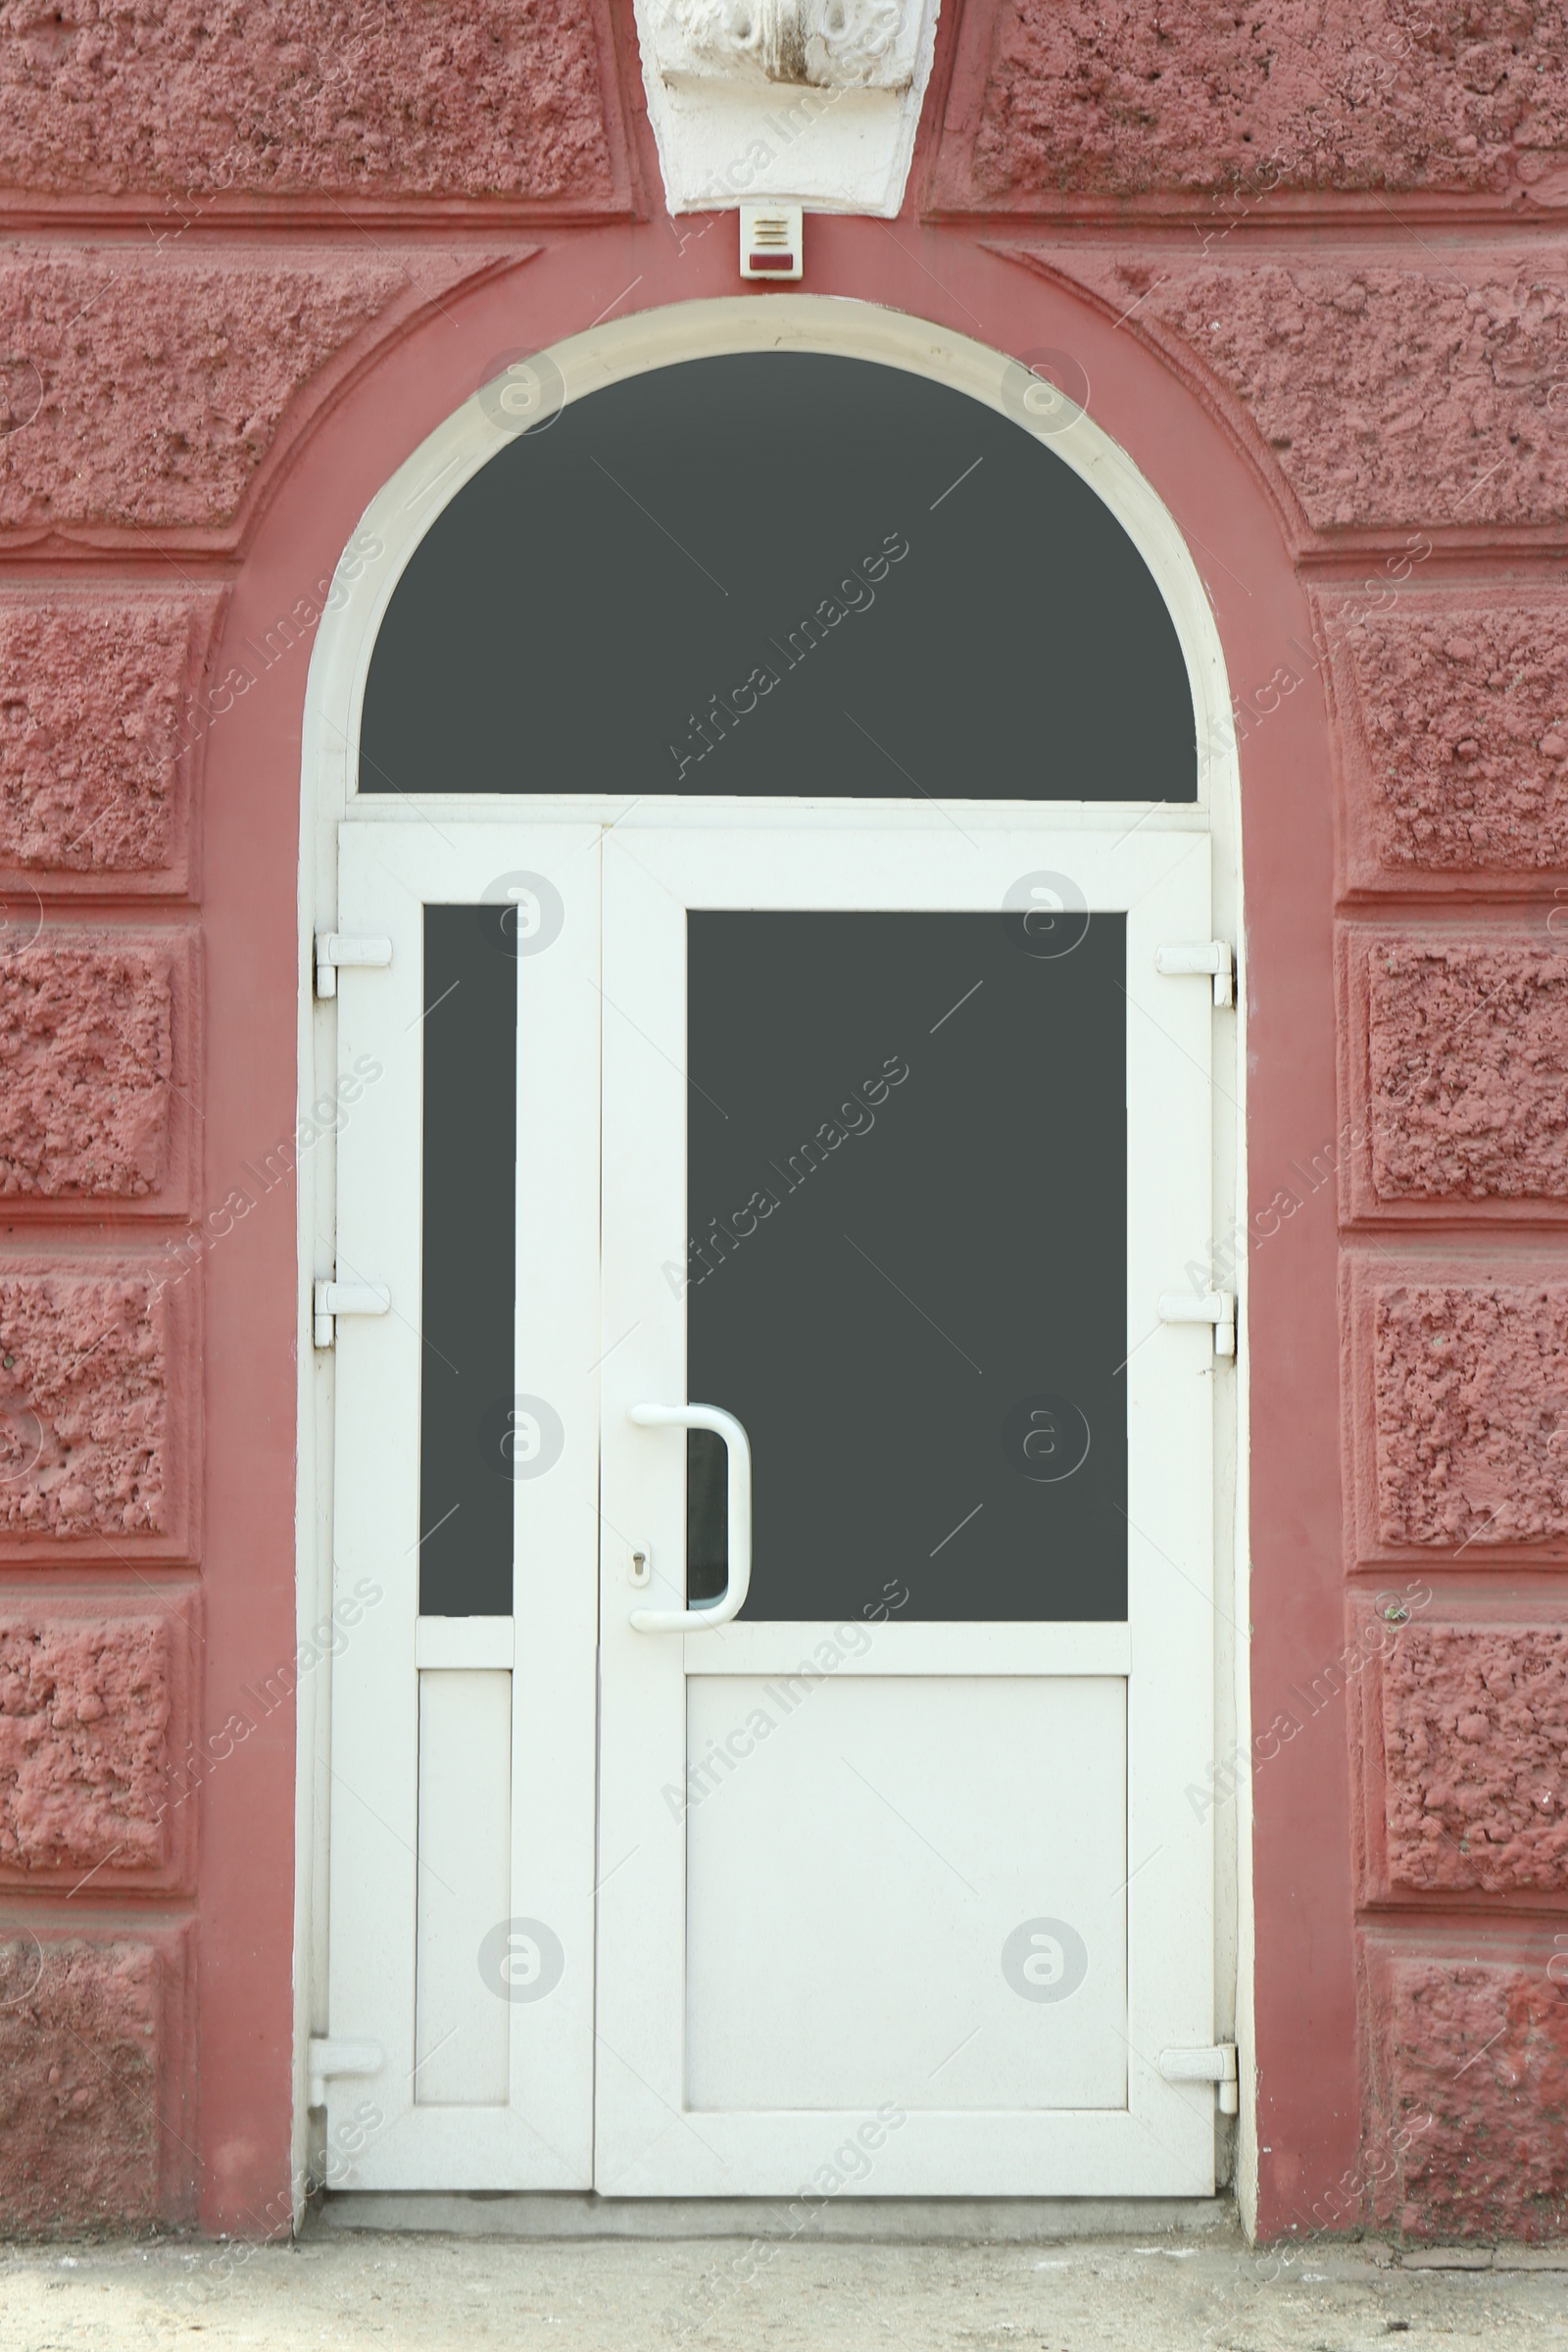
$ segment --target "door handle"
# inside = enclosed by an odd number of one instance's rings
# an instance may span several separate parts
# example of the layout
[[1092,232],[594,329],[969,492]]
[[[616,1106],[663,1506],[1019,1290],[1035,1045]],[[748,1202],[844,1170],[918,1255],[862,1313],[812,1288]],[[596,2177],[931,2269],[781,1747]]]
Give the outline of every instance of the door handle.
[[749,1591],[752,1553],[752,1490],[750,1442],[743,1427],[731,1413],[702,1403],[677,1406],[644,1403],[630,1406],[627,1417],[637,1426],[708,1430],[725,1440],[727,1457],[727,1539],[728,1580],[724,1593],[714,1601],[691,1609],[664,1611],[642,1608],[632,1610],[629,1622],[634,1630],[647,1633],[707,1631],[732,1620],[744,1604]]

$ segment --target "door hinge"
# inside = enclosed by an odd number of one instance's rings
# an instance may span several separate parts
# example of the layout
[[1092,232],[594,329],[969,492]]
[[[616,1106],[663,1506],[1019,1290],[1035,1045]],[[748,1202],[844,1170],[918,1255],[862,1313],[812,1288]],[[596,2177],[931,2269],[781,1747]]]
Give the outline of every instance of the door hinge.
[[1160,2054],[1157,2071],[1166,2082],[1210,2082],[1216,2084],[1220,2111],[1228,2116],[1239,2113],[1238,2054],[1235,2043],[1227,2043],[1207,2047],[1169,2049]]
[[392,942],[389,938],[368,936],[359,937],[330,932],[315,934],[315,993],[318,999],[329,999],[337,994],[337,972],[340,967],[378,968],[389,966],[392,960]]
[[313,1286],[314,1346],[318,1349],[332,1348],[335,1338],[335,1317],[345,1314],[373,1316],[384,1315],[391,1309],[390,1292],[383,1287],[364,1284],[341,1284],[332,1279],[317,1279]]
[[313,2108],[323,2108],[326,2103],[326,2085],[329,2079],[347,2077],[369,2078],[381,2073],[385,2055],[379,2044],[367,2040],[351,2040],[328,2036],[312,2036],[308,2044],[308,2105]]
[[1174,943],[1160,947],[1155,954],[1155,966],[1160,973],[1171,976],[1212,975],[1213,1003],[1216,1007],[1230,1007],[1234,1001],[1235,957],[1229,943],[1211,941],[1204,943]]
[[1212,1292],[1207,1294],[1160,1294],[1157,1304],[1158,1318],[1164,1323],[1205,1323],[1213,1327],[1215,1354],[1234,1358],[1237,1348],[1237,1300],[1235,1293]]

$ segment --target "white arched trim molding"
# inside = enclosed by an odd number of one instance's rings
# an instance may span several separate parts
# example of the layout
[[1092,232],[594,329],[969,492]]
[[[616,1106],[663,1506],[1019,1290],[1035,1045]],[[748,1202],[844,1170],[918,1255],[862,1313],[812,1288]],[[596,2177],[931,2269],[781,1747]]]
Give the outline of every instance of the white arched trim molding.
[[[1239,973],[1232,1050],[1217,1048],[1213,1240],[1244,1232],[1246,1017],[1239,767],[1226,666],[1215,619],[1193,557],[1167,507],[1124,451],[1087,415],[998,350],[910,315],[852,299],[780,293],[691,302],[623,317],[549,347],[522,381],[522,410],[541,397],[544,414],[634,374],[710,356],[776,350],[828,354],[895,367],[964,393],[1036,434],[1098,494],[1137,548],[1171,612],[1191,683],[1198,746],[1198,804],[962,801],[965,826],[1116,824],[1211,835],[1215,931],[1236,946]],[[341,563],[313,649],[303,724],[300,916],[299,1079],[301,1110],[336,1082],[333,1007],[312,997],[313,936],[335,927],[337,828],[356,813],[450,826],[477,817],[599,819],[604,825],[723,820],[744,828],[792,823],[929,829],[950,821],[933,802],[525,795],[378,796],[368,808],[355,794],[361,710],[377,631],[406,565],[439,513],[519,428],[500,403],[501,381],[471,396],[425,439],[369,504]],[[330,1133],[300,1158],[298,1606],[301,1641],[331,1611],[331,1356],[312,1354],[311,1282],[332,1268],[335,1159]],[[319,1672],[300,1683],[298,1739],[294,2179],[298,2203],[311,2157],[305,2042],[324,2029],[329,1698]],[[1242,1772],[1235,1806],[1216,1806],[1216,2035],[1239,2040],[1243,2095],[1235,2177],[1244,2219],[1251,2227],[1256,2168],[1251,2054],[1250,1784]],[[1216,1610],[1217,1756],[1249,1751],[1247,1646],[1232,1629],[1248,1625],[1246,1352],[1216,1461],[1216,1590],[1231,1605]],[[1246,1255],[1235,1270],[1245,1330]]]

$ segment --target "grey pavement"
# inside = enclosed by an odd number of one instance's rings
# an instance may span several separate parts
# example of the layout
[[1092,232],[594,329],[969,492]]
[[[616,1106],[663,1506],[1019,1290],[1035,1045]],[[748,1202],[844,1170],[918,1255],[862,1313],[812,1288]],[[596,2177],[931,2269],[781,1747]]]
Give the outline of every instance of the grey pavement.
[[562,2352],[639,2352],[639,2347],[765,2347],[774,2352],[944,2352],[960,2347],[1030,2348],[1030,2352],[1348,2352],[1391,2344],[1454,2352],[1475,2344],[1558,2352],[1568,2345],[1568,2253],[1393,2256],[1381,2245],[1315,2244],[1286,2252],[1252,2251],[1228,2221],[1199,2233],[985,2244],[692,2239],[528,2239],[312,2230],[297,2246],[179,2241],[0,2247],[0,2346],[23,2352],[159,2352],[204,2334],[203,2352],[245,2346],[407,2347],[424,2352],[490,2344]]

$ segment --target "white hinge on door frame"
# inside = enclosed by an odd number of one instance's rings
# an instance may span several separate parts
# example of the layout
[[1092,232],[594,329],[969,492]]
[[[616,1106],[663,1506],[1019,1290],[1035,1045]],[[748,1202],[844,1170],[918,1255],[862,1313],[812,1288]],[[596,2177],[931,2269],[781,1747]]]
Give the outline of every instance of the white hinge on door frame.
[[337,972],[340,967],[382,968],[389,966],[392,959],[392,942],[389,938],[369,936],[358,937],[332,932],[315,934],[315,993],[318,999],[330,999],[337,994]]
[[1237,1348],[1237,1298],[1233,1292],[1206,1293],[1160,1294],[1157,1303],[1158,1320],[1167,1323],[1201,1323],[1213,1326],[1215,1354],[1234,1358]]
[[322,2109],[326,2103],[326,2086],[328,2080],[342,2077],[370,2078],[382,2072],[386,2057],[380,2045],[370,2040],[352,2040],[328,2036],[312,2036],[308,2043],[308,2106]]
[[1206,2047],[1166,2049],[1158,2059],[1158,2071],[1162,2079],[1169,2082],[1210,2082],[1216,2084],[1220,2111],[1228,2116],[1239,2113],[1239,2086],[1237,2047],[1233,2042]]
[[1162,946],[1155,953],[1155,967],[1160,973],[1170,976],[1212,975],[1214,1006],[1224,1008],[1234,1004],[1235,957],[1230,945],[1220,940],[1201,943],[1174,943]]
[[342,1284],[333,1279],[318,1278],[313,1285],[313,1337],[315,1347],[319,1349],[332,1348],[335,1339],[335,1318],[342,1314],[376,1316],[390,1312],[390,1292],[381,1286],[363,1284]]

